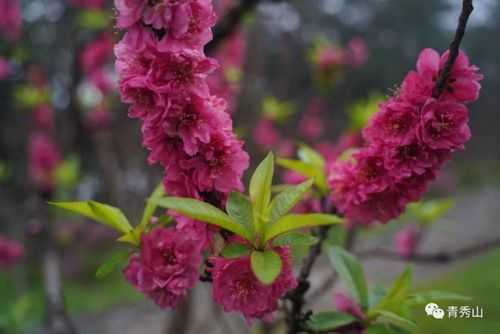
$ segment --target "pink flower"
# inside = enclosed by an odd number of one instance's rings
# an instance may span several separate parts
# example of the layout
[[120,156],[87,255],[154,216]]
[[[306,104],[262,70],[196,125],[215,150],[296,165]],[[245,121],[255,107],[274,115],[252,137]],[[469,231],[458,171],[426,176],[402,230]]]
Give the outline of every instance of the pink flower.
[[0,33],[7,39],[12,42],[16,40],[20,37],[21,33],[22,19],[21,14],[21,8],[19,0],[0,0]]
[[41,129],[49,130],[53,130],[54,128],[54,111],[51,106],[44,104],[38,107],[34,110],[33,115],[34,122],[37,127]]
[[[478,73],[478,67],[469,64],[469,59],[461,50],[445,83],[445,88],[443,94],[444,99],[460,102],[474,102],[478,97],[481,86],[478,82],[484,77]],[[424,49],[420,54],[417,63],[417,74],[411,74],[406,85],[402,85],[402,94],[403,98],[407,98],[413,95],[425,95],[429,96],[435,85],[441,72],[444,68],[448,59],[449,55],[448,51],[441,56],[433,49]],[[412,91],[416,87],[420,88],[413,92]]]
[[19,262],[24,255],[24,249],[22,245],[15,241],[8,239],[1,235],[0,236],[0,269],[6,269],[14,265]]
[[274,124],[271,120],[265,118],[261,118],[258,122],[253,132],[253,138],[256,144],[262,147],[263,150],[269,150],[276,146],[280,140],[280,135]]
[[270,285],[265,285],[258,280],[253,273],[250,266],[250,258],[247,256],[235,259],[229,259],[218,257],[211,260],[214,266],[212,270],[213,284],[213,297],[216,302],[223,306],[225,312],[231,312],[236,311],[242,313],[249,323],[252,319],[267,317],[278,308],[278,299],[297,286],[296,278],[293,275],[290,252],[288,248],[277,248],[276,250],[280,254],[283,265],[281,273],[275,281]]
[[399,231],[394,237],[394,241],[398,254],[404,257],[409,257],[413,254],[418,243],[418,233],[415,227],[411,226]]
[[464,143],[470,139],[471,135],[468,123],[468,108],[462,104],[448,101],[442,102],[434,100],[429,100],[422,109],[421,121],[418,130],[419,138],[432,149],[440,149],[455,150],[464,148]]
[[367,62],[369,53],[365,41],[360,37],[356,37],[349,41],[348,46],[348,61],[355,67],[359,67],[363,65]]
[[198,271],[202,260],[199,242],[185,238],[184,234],[175,229],[155,228],[149,232],[142,235],[140,253],[131,256],[128,264],[123,273],[128,282],[134,286],[137,290],[147,295],[158,305],[162,308],[174,308],[182,301],[186,294],[188,289],[192,288],[198,280],[199,275]]
[[373,142],[378,141],[393,144],[407,144],[415,138],[416,132],[415,130],[418,123],[417,110],[414,106],[408,103],[397,101],[392,99],[380,106],[380,110],[371,118],[368,125],[363,129],[363,135],[366,141]]
[[57,146],[53,139],[48,135],[42,132],[34,132],[29,136],[28,159],[29,163],[28,170],[31,178],[36,185],[43,191],[53,191],[55,186],[55,173],[57,168],[61,162],[61,157]]
[[321,117],[314,114],[308,114],[306,113],[299,122],[299,129],[298,127],[299,132],[304,138],[308,140],[313,141],[319,138],[323,133],[325,129],[324,126],[324,122]]
[[9,64],[7,60],[1,57],[0,58],[0,80],[3,80],[9,76],[11,72],[11,69]]
[[326,45],[319,50],[317,61],[319,66],[321,70],[327,70],[339,65],[343,65],[345,61],[345,54],[343,50],[339,48],[335,47],[331,45]]
[[118,12],[117,21],[117,28],[127,28],[135,24],[141,19],[144,8],[147,2],[144,0],[114,0],[115,6]]
[[181,162],[181,168],[192,170],[193,182],[200,191],[217,191],[223,193],[228,193],[232,191],[243,191],[243,186],[241,179],[243,172],[249,167],[249,156],[242,148],[242,142],[233,137],[230,133],[225,134],[219,132],[212,135],[209,143],[200,145],[199,151],[196,155]]
[[464,53],[460,53],[453,66],[442,95],[434,99],[438,78],[447,60],[447,52],[441,58],[433,49],[425,49],[420,54],[417,64],[417,71],[410,72],[405,78],[398,95],[383,104],[362,132],[367,145],[353,155],[349,161],[335,163],[331,169],[329,180],[332,191],[332,199],[342,213],[351,221],[368,224],[374,221],[386,222],[399,216],[409,202],[420,200],[429,183],[435,179],[443,163],[450,159],[452,152],[462,149],[471,136],[468,124],[468,110],[464,103],[474,101],[478,96],[480,86],[478,82],[482,77],[477,68],[470,64]]
[[99,37],[95,40],[87,44],[84,48],[80,57],[80,62],[84,72],[88,74],[100,68],[106,64],[110,60],[113,55],[113,43],[114,43],[112,35],[105,33]]
[[362,319],[364,319],[366,316],[361,307],[361,306],[356,303],[353,299],[348,296],[340,292],[335,294],[334,299],[334,303],[336,308],[340,311],[346,313],[351,314],[356,317]]
[[201,97],[209,97],[209,91],[206,79],[207,75],[217,68],[216,60],[206,57],[201,53],[194,50],[185,49],[177,52],[168,52],[159,54],[153,61],[149,70],[148,77],[148,85],[157,92],[161,93],[190,92]]
[[163,121],[163,129],[167,135],[173,137],[178,135],[183,143],[184,151],[191,156],[197,154],[201,143],[208,144],[211,138],[211,135],[214,129],[221,131],[227,131],[231,129],[231,119],[224,110],[224,104],[211,103],[211,100],[204,99],[195,95],[179,101],[171,101],[170,106],[165,111],[165,118]]
[[161,40],[158,46],[161,51],[168,49],[181,49],[187,46],[188,47],[202,51],[202,47],[212,39],[212,33],[211,28],[215,25],[216,17],[212,5],[211,0],[196,0],[185,4],[177,6],[172,10],[171,29],[165,38]]

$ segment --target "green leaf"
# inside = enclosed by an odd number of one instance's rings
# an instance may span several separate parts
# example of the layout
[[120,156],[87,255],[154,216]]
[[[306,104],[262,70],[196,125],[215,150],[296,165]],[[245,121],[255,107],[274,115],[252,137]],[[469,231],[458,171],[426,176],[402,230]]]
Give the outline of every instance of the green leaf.
[[267,285],[272,284],[281,272],[282,264],[281,257],[275,252],[271,250],[262,251],[253,251],[251,254],[251,268],[253,272],[256,276],[262,283]]
[[442,217],[451,209],[455,206],[455,202],[453,198],[447,198],[443,199],[437,200],[432,200],[414,204],[411,208],[414,213],[421,222],[425,224],[430,223]]
[[223,257],[232,259],[233,258],[237,258],[249,255],[251,251],[248,246],[238,243],[233,243],[226,246],[221,253]]
[[149,224],[151,219],[155,212],[158,205],[155,202],[155,200],[164,197],[166,195],[163,183],[160,183],[154,190],[148,199],[145,206],[140,224],[135,228],[136,233],[140,236]]
[[268,227],[265,232],[265,242],[269,241],[277,236],[288,232],[294,230],[308,227],[312,227],[324,225],[340,224],[343,223],[343,219],[335,215],[325,214],[290,214],[280,218],[273,224]]
[[271,151],[257,168],[251,178],[249,189],[250,197],[253,207],[254,217],[256,225],[256,229],[258,233],[261,233],[264,225],[267,219],[267,210],[271,196],[271,189],[274,170],[274,157]]
[[355,298],[365,311],[368,306],[368,291],[365,277],[363,269],[359,262],[352,254],[341,248],[336,246],[332,246],[328,253],[329,258],[343,283],[351,296]]
[[183,215],[199,221],[217,226],[232,232],[248,240],[252,240],[250,234],[242,225],[237,224],[234,220],[221,210],[207,203],[189,198],[175,197],[166,197],[152,200],[154,202],[158,205],[165,208],[171,209]]
[[313,314],[307,322],[307,326],[311,329],[315,331],[332,331],[339,327],[347,325],[357,320],[355,317],[349,314],[333,311],[326,311]]
[[416,324],[412,321],[399,315],[392,312],[382,310],[378,311],[377,310],[378,318],[377,316],[377,321],[383,323],[391,324],[399,328],[412,332],[416,330],[417,328]]
[[96,272],[96,278],[101,279],[105,278],[106,277],[114,271],[117,267],[118,266],[123,263],[127,260],[129,256],[128,252],[122,252],[114,254],[109,260],[108,260],[99,266],[99,267]]
[[248,197],[241,193],[237,192],[231,192],[229,196],[228,200],[226,204],[226,210],[229,216],[235,220],[239,224],[245,227],[250,233],[252,237],[252,242],[255,238],[255,233],[253,223],[253,212],[252,205]]
[[320,168],[311,163],[307,163],[302,161],[296,160],[279,158],[276,163],[282,167],[283,167],[294,171],[301,175],[314,180],[314,183],[317,187],[322,193],[326,193],[328,190],[328,185],[326,181],[326,176],[324,168]]
[[310,164],[320,169],[324,169],[325,167],[325,160],[322,155],[318,152],[309,147],[309,146],[302,144],[299,149],[298,151],[298,155],[301,161]]
[[305,246],[307,247],[316,244],[319,240],[315,237],[311,235],[297,232],[291,232],[284,234],[277,237],[273,240],[273,245],[278,246]]
[[272,201],[270,205],[270,222],[272,223],[290,211],[304,196],[311,187],[313,183],[313,180],[308,180],[298,185],[289,187],[275,197]]
[[471,300],[470,297],[451,292],[434,290],[430,290],[432,291],[428,291],[411,294],[409,298],[413,303],[418,304],[425,304],[430,302],[443,301],[464,301]]
[[129,233],[133,229],[124,214],[117,208],[108,205],[93,201],[82,201],[80,202],[49,202],[49,204],[81,215],[113,228],[114,229],[125,234]]
[[374,309],[377,310],[390,309],[390,307],[395,305],[397,307],[401,305],[403,301],[407,296],[411,284],[412,274],[412,270],[409,266],[405,271],[403,271],[395,281],[392,286],[382,299],[375,305]]
[[367,329],[367,333],[365,334],[401,334],[401,331],[396,329],[387,327],[387,325],[383,324],[373,324]]
[[86,10],[79,12],[78,18],[77,16],[77,21],[80,26],[85,29],[97,30],[105,28],[109,25],[110,21],[110,15],[106,11],[100,10]]

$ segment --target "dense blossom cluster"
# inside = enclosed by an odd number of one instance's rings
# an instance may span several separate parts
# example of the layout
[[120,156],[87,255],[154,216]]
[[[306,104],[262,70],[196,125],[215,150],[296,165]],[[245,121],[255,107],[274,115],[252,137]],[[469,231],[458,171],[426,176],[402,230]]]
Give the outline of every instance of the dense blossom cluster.
[[0,236],[0,270],[6,269],[19,262],[19,260],[23,257],[24,249],[22,245],[15,241],[8,239],[1,235]]
[[129,264],[124,271],[124,275],[129,282],[138,288],[138,290],[152,298],[160,307],[176,307],[184,298],[188,289],[194,286],[199,277],[199,268],[202,259],[200,251],[200,244],[195,240],[187,238],[183,233],[174,229],[156,228],[149,233],[142,235],[140,254],[136,254],[131,257]]
[[[215,15],[211,0],[189,0],[152,2],[144,0],[116,0],[115,4],[118,11],[117,26],[128,30],[115,48],[116,63],[122,100],[130,104],[129,115],[142,121],[143,144],[150,151],[148,162],[163,166],[165,174],[163,182],[169,195],[197,198],[221,206],[225,201],[229,192],[243,189],[241,178],[249,163],[249,157],[234,134],[226,100],[213,94],[208,76],[218,68],[217,61],[205,55],[203,48],[212,37],[211,29],[215,22]],[[155,227],[142,235],[140,254],[132,256],[124,273],[129,282],[151,298],[161,307],[175,307],[198,279],[202,251],[210,246],[211,228],[185,217],[176,215],[177,226],[168,228]],[[231,278],[232,266],[222,268],[218,264],[214,276]],[[242,310],[249,306],[233,306],[230,310]],[[215,298],[225,306],[227,300]],[[218,280],[222,284],[231,284],[225,280]],[[266,311],[273,311],[273,307],[267,306]],[[247,316],[258,316],[262,313],[254,313]],[[274,292],[275,299],[282,292]],[[241,46],[236,46],[237,51],[241,52]]]
[[290,251],[288,248],[283,247],[275,249],[281,257],[283,265],[281,272],[277,279],[270,285],[265,285],[256,278],[251,269],[249,256],[241,257],[236,259],[216,258],[213,261],[214,266],[212,270],[213,282],[213,293],[215,301],[222,305],[226,312],[239,311],[245,316],[248,322],[255,318],[265,318],[278,308],[278,299],[284,296],[286,292],[296,287],[297,283],[292,270],[292,261]]
[[443,93],[436,97],[436,83],[449,57],[448,51],[440,57],[438,53],[431,49],[424,49],[418,59],[416,71],[411,71],[403,81],[399,93],[380,105],[379,111],[374,115],[362,133],[367,146],[354,153],[350,159],[333,165],[329,178],[332,191],[332,199],[342,213],[353,222],[368,224],[375,221],[386,222],[401,215],[407,203],[420,199],[429,182],[434,180],[443,163],[450,159],[452,152],[462,149],[471,136],[468,124],[468,110],[465,104],[476,100],[479,95],[481,75],[476,66],[470,64],[466,55],[461,51],[446,81]]

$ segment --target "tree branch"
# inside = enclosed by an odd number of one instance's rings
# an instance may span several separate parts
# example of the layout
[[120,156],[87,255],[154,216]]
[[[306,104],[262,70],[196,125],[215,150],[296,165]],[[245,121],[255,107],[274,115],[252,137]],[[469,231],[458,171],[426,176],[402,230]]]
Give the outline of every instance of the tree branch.
[[458,21],[458,25],[455,34],[455,36],[449,47],[449,56],[444,68],[442,70],[434,88],[433,95],[434,98],[438,98],[443,92],[446,87],[447,81],[454,63],[458,56],[459,55],[460,45],[465,34],[467,23],[470,16],[474,8],[472,0],[463,0],[462,6],[462,10]]
[[451,252],[441,252],[433,254],[416,254],[406,257],[390,250],[380,249],[372,249],[357,253],[357,255],[365,259],[380,259],[396,261],[403,261],[424,264],[444,264],[483,254],[484,253],[493,249],[500,247],[500,238],[483,243],[470,246]]
[[242,20],[246,14],[252,11],[256,8],[260,1],[261,0],[240,0],[239,4],[231,9],[216,26],[214,30],[213,37],[212,41],[208,43],[205,49],[208,54],[212,53],[225,39],[233,33],[240,24]]

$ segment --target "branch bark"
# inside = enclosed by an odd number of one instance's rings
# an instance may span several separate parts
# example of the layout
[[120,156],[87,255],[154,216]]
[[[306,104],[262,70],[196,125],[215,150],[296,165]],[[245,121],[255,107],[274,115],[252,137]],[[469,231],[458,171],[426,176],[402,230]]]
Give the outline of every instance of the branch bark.
[[440,252],[432,254],[419,254],[417,253],[407,257],[401,255],[390,250],[380,249],[373,249],[360,252],[357,255],[365,259],[381,259],[395,261],[400,261],[411,262],[421,264],[444,264],[465,259],[471,257],[480,255],[484,253],[500,247],[500,238],[483,243],[470,246],[451,252]]
[[449,57],[443,69],[440,74],[433,92],[433,97],[438,98],[443,92],[446,87],[447,81],[454,63],[457,58],[458,57],[461,43],[465,34],[467,23],[470,16],[474,8],[473,5],[473,0],[463,0],[462,6],[462,10],[459,18],[457,27],[454,38],[449,47]]

